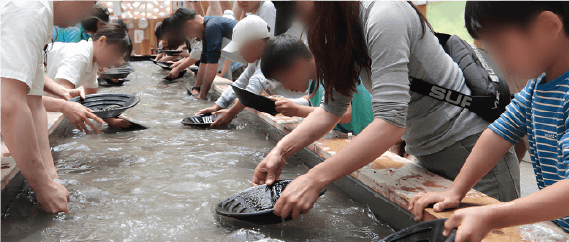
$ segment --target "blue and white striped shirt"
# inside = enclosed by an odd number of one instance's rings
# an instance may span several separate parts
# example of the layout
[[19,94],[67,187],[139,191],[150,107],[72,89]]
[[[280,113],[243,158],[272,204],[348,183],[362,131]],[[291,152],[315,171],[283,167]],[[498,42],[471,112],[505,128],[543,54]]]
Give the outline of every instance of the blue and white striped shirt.
[[[506,110],[489,128],[511,143],[515,144],[521,140],[523,136],[528,135],[529,145],[529,151],[539,189],[553,184],[568,177],[569,155],[569,119],[569,71],[560,77],[545,83],[541,83],[545,75],[529,81],[526,87],[519,93],[515,95],[515,99],[507,106]],[[569,216],[554,221],[562,227],[569,233]]]

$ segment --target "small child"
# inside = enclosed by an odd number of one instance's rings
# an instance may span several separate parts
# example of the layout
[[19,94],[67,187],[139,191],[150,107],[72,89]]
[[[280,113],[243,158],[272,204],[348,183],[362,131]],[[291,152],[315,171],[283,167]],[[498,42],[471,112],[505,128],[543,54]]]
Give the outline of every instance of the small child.
[[[97,71],[112,66],[120,66],[124,64],[124,60],[128,58],[132,50],[132,44],[130,39],[124,28],[116,23],[112,23],[103,27],[93,36],[93,42],[82,41],[78,43],[54,43],[47,55],[48,60],[46,76],[68,89],[83,87],[86,94],[92,94],[97,93],[98,84],[96,78]],[[86,117],[99,121],[94,115],[82,109],[75,107],[71,107],[72,103],[59,99],[43,96],[43,102],[47,111],[56,112],[61,112],[81,131],[89,132],[84,124],[90,125],[97,134],[99,132],[96,128]],[[110,118],[104,120],[110,126],[116,128],[127,128],[130,124],[128,121],[116,118]]]
[[435,212],[457,207],[462,199],[478,180],[486,174],[510,148],[527,135],[529,139],[529,150],[536,178],[540,191],[513,201],[457,210],[445,224],[445,237],[454,228],[458,227],[455,241],[480,241],[493,229],[552,220],[569,233],[569,170],[569,58],[569,2],[467,2],[465,14],[466,26],[470,34],[486,48],[504,68],[504,72],[516,75],[518,80],[534,78],[522,84],[508,79],[510,85],[526,85],[516,96],[507,109],[481,136],[449,190],[416,195],[410,202],[410,209],[418,220],[422,219],[423,210],[427,205],[435,203],[434,208]]
[[[243,59],[250,63],[247,68],[233,85],[259,95],[264,93],[281,96],[301,105],[308,105],[308,84],[300,88],[289,88],[276,81],[265,78],[261,70],[262,61],[261,56],[266,44],[270,37],[269,29],[267,23],[261,18],[255,15],[252,15],[245,18],[235,25],[232,40],[223,50],[230,53],[240,53]],[[197,114],[213,113],[218,112],[222,114],[211,126],[212,128],[223,126],[231,122],[234,117],[246,107],[237,101],[231,108],[230,104],[236,100],[236,96],[231,87],[221,95],[214,106],[202,110]]]
[[[316,79],[316,67],[313,56],[308,47],[299,39],[287,34],[282,34],[269,41],[263,54],[262,58],[261,69],[266,78],[270,80],[275,80],[281,83],[285,88],[302,90],[312,80]],[[361,83],[357,85],[357,91],[354,95],[351,105],[341,119],[339,124],[337,124],[335,129],[347,133],[359,134],[365,127],[373,121],[373,113],[371,99],[371,95]],[[318,107],[323,100],[324,92],[324,87],[315,81],[310,84],[310,106],[303,106],[286,99],[281,99],[276,102],[276,110],[286,116],[306,117]]]

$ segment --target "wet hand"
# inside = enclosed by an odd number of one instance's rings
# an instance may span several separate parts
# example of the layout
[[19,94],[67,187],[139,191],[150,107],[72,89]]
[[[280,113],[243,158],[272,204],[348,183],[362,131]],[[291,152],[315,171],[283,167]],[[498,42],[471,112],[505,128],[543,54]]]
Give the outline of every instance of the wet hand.
[[215,105],[212,107],[206,108],[201,110],[197,113],[194,115],[197,115],[213,113],[222,109],[220,106],[216,105]]
[[179,68],[173,68],[168,74],[167,76],[172,79],[177,78],[180,72],[178,69]]
[[494,227],[493,222],[497,220],[493,217],[492,205],[488,206],[473,207],[457,210],[445,223],[445,231],[444,229],[443,234],[446,238],[454,228],[458,228],[455,237],[455,242],[477,242],[482,240]]
[[99,134],[99,131],[95,124],[94,124],[88,119],[91,119],[100,124],[104,124],[103,120],[91,112],[93,111],[85,107],[78,103],[74,102],[67,102],[65,107],[63,109],[63,113],[66,118],[73,124],[74,124],[76,128],[82,132],[90,133],[89,129],[87,127],[88,124],[96,134]]
[[410,204],[408,210],[412,212],[414,216],[415,221],[422,221],[423,211],[429,204],[434,204],[433,208],[435,212],[440,212],[446,209],[459,207],[458,206],[463,197],[460,195],[449,190],[441,192],[418,193],[410,200]]
[[110,118],[104,120],[109,126],[114,128],[117,129],[127,128],[132,124],[126,120],[118,118]]
[[287,186],[278,200],[274,207],[274,214],[283,218],[290,216],[295,220],[301,214],[307,214],[317,200],[320,192],[324,187],[315,183],[316,179],[312,178],[308,173],[297,178],[288,185]]
[[211,128],[215,128],[219,127],[224,126],[230,123],[236,115],[235,113],[231,112],[227,109],[223,109],[219,111],[217,111],[212,113],[212,115],[221,114],[216,120],[215,122],[210,125]]
[[271,185],[277,180],[279,179],[283,169],[286,164],[286,160],[279,153],[275,148],[258,164],[254,172],[254,175],[252,181],[252,185],[255,186],[264,184]]
[[36,198],[40,206],[40,208],[49,213],[55,213],[62,212],[69,213],[69,209],[68,204],[70,200],[69,194],[65,187],[58,183],[52,180],[47,184],[43,184],[36,188],[32,188],[36,194]]
[[287,99],[281,98],[282,99],[278,99],[275,103],[275,110],[280,113],[281,113],[286,116],[293,117],[298,116],[299,105],[292,101]]

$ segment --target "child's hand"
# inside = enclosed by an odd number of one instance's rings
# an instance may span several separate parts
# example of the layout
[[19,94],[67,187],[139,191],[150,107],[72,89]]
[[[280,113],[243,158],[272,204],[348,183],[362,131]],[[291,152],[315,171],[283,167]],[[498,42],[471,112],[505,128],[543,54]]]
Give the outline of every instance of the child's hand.
[[455,237],[455,242],[477,242],[482,240],[494,228],[493,223],[498,220],[493,217],[493,205],[486,206],[474,207],[457,210],[445,223],[445,229],[442,233],[446,238],[454,228],[458,228]]
[[110,118],[108,119],[104,119],[104,120],[109,126],[114,128],[117,129],[127,128],[132,124],[126,120],[118,118]]
[[416,221],[422,220],[423,210],[429,205],[434,203],[433,207],[435,212],[440,212],[446,209],[450,208],[454,208],[458,207],[463,196],[454,192],[450,190],[439,192],[418,193],[410,200],[410,204],[408,210],[412,212]]
[[217,118],[215,122],[210,125],[211,128],[215,128],[227,125],[228,124],[235,118],[236,114],[229,111],[229,109],[225,109],[215,112],[213,112],[212,115],[214,115],[220,113],[222,114]]
[[286,99],[278,99],[275,103],[275,110],[280,113],[281,113],[286,116],[293,117],[298,116],[299,105],[290,100]]
[[216,104],[212,107],[206,108],[201,110],[197,113],[194,115],[197,115],[213,113],[222,109],[221,107]]
[[79,97],[84,100],[85,98],[85,93],[83,88],[81,85],[81,87],[74,89],[66,89],[67,93],[64,96],[65,100],[67,100],[67,101],[72,98],[77,96],[81,96]]

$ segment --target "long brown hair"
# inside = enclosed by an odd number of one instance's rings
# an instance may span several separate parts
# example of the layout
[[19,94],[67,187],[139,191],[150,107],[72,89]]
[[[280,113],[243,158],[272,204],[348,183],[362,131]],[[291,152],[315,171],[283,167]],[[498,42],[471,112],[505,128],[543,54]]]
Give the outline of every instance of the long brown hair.
[[[333,90],[344,96],[351,96],[356,90],[356,85],[360,83],[359,74],[365,68],[371,68],[371,59],[368,53],[367,46],[364,37],[363,30],[360,24],[359,11],[360,2],[356,1],[338,1],[328,2],[314,1],[314,14],[308,24],[308,42],[315,59],[317,71],[317,81],[325,87],[325,101],[333,100]],[[431,31],[431,26],[426,19],[411,2],[409,2],[419,16],[423,29],[423,36],[425,32],[425,22]]]

